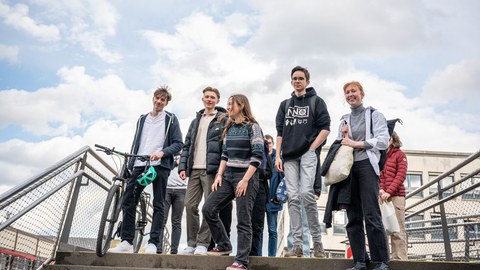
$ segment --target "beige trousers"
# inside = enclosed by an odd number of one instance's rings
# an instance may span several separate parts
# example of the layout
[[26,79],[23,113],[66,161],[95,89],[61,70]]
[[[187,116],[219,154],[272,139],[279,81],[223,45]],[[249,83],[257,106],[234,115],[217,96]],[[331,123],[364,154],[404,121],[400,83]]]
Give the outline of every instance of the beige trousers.
[[399,196],[395,196],[390,198],[392,202],[395,207],[396,216],[399,223],[400,232],[394,233],[390,236],[391,248],[391,260],[408,260],[407,253],[407,237],[405,227],[405,197]]

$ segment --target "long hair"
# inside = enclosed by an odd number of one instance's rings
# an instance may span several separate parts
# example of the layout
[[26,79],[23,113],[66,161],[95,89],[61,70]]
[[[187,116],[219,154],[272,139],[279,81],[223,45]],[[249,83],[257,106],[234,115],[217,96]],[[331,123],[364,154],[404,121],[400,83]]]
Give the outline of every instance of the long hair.
[[391,140],[392,140],[390,148],[391,147],[395,148],[399,148],[403,145],[398,135],[394,130],[391,136]]
[[[252,113],[252,112],[248,99],[245,95],[241,94],[235,94],[231,96],[230,95],[229,99],[231,98],[232,102],[232,106],[235,103],[239,108],[240,106],[240,113],[244,119],[242,123],[243,124],[250,124],[257,123]],[[226,125],[222,135],[224,139],[228,130],[235,122],[232,118],[229,118]]]

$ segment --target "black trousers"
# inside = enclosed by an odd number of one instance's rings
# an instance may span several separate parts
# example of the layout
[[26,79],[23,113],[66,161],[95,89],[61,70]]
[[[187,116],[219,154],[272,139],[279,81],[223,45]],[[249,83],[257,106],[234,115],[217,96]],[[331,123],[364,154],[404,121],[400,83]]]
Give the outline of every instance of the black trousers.
[[[232,220],[232,214],[233,206],[232,202],[229,202],[219,213],[219,217],[225,228],[227,234],[230,239],[231,226]],[[215,246],[215,242],[212,237],[210,244],[207,249],[208,251],[212,250]]]
[[237,253],[234,260],[239,263],[247,267],[249,262],[249,255],[251,247],[252,236],[251,221],[251,214],[259,183],[258,176],[256,172],[249,181],[245,196],[235,197],[235,191],[238,183],[243,177],[246,170],[238,171],[230,170],[228,166],[223,178],[222,185],[218,187],[217,191],[211,192],[202,208],[202,212],[209,226],[213,238],[217,245],[226,249],[231,249],[231,242],[223,224],[219,217],[219,212],[229,203],[235,198],[236,204],[237,226]]
[[[134,236],[136,224],[135,222],[136,216],[136,206],[140,198],[140,194],[145,188],[137,183],[136,179],[143,172],[145,167],[134,167],[132,174],[128,181],[125,191],[124,200],[122,205],[123,211],[123,218],[121,235],[121,239],[132,243]],[[153,166],[158,174],[152,183],[153,193],[153,215],[150,233],[150,238],[148,242],[156,245],[157,246],[162,236],[161,231],[163,227],[164,217],[164,204],[166,193],[168,177],[170,173],[169,169],[158,166]]]
[[[347,232],[352,251],[354,262],[365,262],[366,257],[365,236],[365,230],[367,235],[371,258],[373,261],[382,262],[388,262],[389,258],[387,248],[386,238],[381,216],[378,199],[379,191],[379,179],[370,163],[369,159],[354,162],[351,171],[351,203],[347,210],[348,223],[346,227]],[[364,228],[364,220],[365,222],[365,229]]]
[[268,182],[260,179],[259,184],[259,189],[256,197],[254,203],[252,215],[252,246],[249,255],[252,256],[262,256],[262,252],[260,243],[263,239],[262,235],[263,235],[266,207],[267,200],[267,196]]

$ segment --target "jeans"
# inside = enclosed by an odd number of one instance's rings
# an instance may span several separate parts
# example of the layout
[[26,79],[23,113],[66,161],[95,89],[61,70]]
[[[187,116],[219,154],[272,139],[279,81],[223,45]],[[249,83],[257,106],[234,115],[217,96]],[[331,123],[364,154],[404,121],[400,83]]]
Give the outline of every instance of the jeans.
[[[301,204],[302,227],[303,239],[303,246],[302,244],[303,253],[304,257],[309,257],[311,256],[310,247],[311,247],[310,242],[310,231],[309,229],[304,206]],[[287,237],[287,246],[288,250],[292,250],[293,246],[293,236],[292,227],[290,224],[290,230]]]
[[259,184],[259,188],[254,203],[252,215],[252,245],[249,256],[262,256],[262,249],[263,233],[265,217],[267,198],[267,194],[268,184],[265,180],[260,180]]
[[214,175],[208,175],[205,170],[197,169],[193,169],[190,175],[186,193],[185,202],[187,229],[187,245],[191,247],[195,247],[199,245],[207,247],[209,244],[211,239],[211,235],[208,224],[206,222],[203,217],[200,225],[200,219],[198,207],[203,197],[206,200],[211,191],[211,186],[214,180]]
[[181,235],[182,230],[181,225],[182,217],[184,209],[184,204],[186,189],[182,188],[179,189],[167,188],[165,203],[165,207],[164,222],[160,234],[163,237],[160,237],[159,245],[157,247],[157,253],[162,253],[163,249],[163,241],[164,229],[166,225],[168,218],[169,211],[170,207],[172,208],[171,219],[172,228],[171,231],[171,248],[170,250],[171,254],[176,254],[178,251],[178,247]]
[[285,176],[285,181],[288,194],[288,209],[290,217],[291,230],[293,234],[293,245],[302,245],[302,223],[305,218],[302,218],[301,211],[301,203],[303,202],[306,214],[306,217],[311,234],[314,243],[321,243],[321,231],[318,216],[318,211],[314,191],[314,184],[317,167],[318,158],[314,150],[310,149],[307,152],[297,159],[289,160],[284,162]]
[[267,215],[268,235],[268,256],[270,257],[274,257],[276,256],[277,246],[277,238],[278,240],[277,229],[278,211],[267,211]]
[[370,163],[369,159],[359,161],[355,161],[351,169],[350,178],[351,176],[351,203],[347,210],[348,222],[346,228],[348,237],[351,247],[354,262],[365,262],[365,228],[367,236],[372,261],[385,262],[389,261],[387,248],[386,237],[381,217],[378,199],[379,191],[379,179]]
[[[226,231],[228,238],[230,238],[231,226],[232,220],[232,216],[233,204],[234,203],[230,202],[219,212],[219,217]],[[207,249],[208,251],[212,250],[215,246],[215,242],[212,237],[210,243],[210,244]]]
[[[135,225],[136,211],[136,206],[140,198],[141,193],[145,187],[138,184],[136,180],[140,174],[144,171],[144,166],[140,167],[134,167],[132,174],[128,181],[125,191],[125,193],[122,205],[123,213],[123,218],[121,234],[121,239],[131,243],[133,242],[136,224]],[[164,203],[165,199],[167,182],[170,171],[169,169],[158,166],[153,166],[158,174],[152,183],[153,191],[153,215],[149,242],[158,246],[161,236],[161,229],[163,228],[164,216]]]
[[202,209],[202,212],[209,226],[214,240],[220,247],[231,250],[231,243],[224,226],[219,217],[219,211],[234,199],[236,200],[237,230],[237,253],[235,257],[235,261],[247,267],[249,262],[249,254],[252,243],[252,231],[251,216],[255,199],[259,184],[258,173],[256,172],[249,181],[245,196],[235,197],[235,192],[238,182],[242,179],[245,174],[246,170],[236,170],[234,171],[227,167],[227,169],[223,177],[222,185],[218,187],[217,191],[211,193],[207,199]]

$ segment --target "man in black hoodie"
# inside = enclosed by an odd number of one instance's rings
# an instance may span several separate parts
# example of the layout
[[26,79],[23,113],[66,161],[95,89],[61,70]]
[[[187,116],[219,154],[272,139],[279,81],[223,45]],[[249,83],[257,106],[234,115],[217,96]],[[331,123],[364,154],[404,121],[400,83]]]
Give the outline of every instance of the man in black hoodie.
[[[296,65],[291,72],[291,83],[294,89],[290,98],[283,101],[280,105],[276,117],[277,139],[277,149],[275,166],[278,171],[285,172],[285,179],[288,195],[288,208],[293,236],[293,248],[285,254],[285,256],[296,257],[303,257],[302,244],[302,224],[300,206],[302,200],[304,205],[310,230],[314,244],[314,257],[326,257],[321,240],[321,235],[314,189],[314,184],[318,158],[321,148],[330,132],[330,117],[325,102],[317,94],[313,87],[308,87],[310,75],[307,69]],[[282,164],[280,156],[283,156],[284,164]]]

